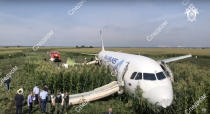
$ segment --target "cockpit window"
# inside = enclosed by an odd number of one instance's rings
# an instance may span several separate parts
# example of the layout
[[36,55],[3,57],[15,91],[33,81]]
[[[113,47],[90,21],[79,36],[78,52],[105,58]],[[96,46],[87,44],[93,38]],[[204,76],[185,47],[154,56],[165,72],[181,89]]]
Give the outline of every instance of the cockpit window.
[[142,79],[142,73],[139,72],[135,78],[135,80],[139,80]]
[[156,80],[155,74],[151,73],[144,73],[143,77],[144,75],[144,80]]
[[135,72],[131,75],[130,79],[134,79],[135,75],[136,77],[137,72]]
[[166,78],[163,72],[160,72],[156,74],[158,80],[161,80]]

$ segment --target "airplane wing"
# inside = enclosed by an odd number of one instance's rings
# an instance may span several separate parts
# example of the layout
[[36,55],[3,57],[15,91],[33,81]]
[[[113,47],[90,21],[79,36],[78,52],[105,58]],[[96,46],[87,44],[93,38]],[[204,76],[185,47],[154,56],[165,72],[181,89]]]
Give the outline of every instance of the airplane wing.
[[167,59],[160,60],[157,62],[162,63],[160,62],[168,63],[180,60],[185,59],[193,56],[190,54],[188,55],[181,56],[177,57],[174,57]]
[[86,55],[97,56],[99,54],[92,54],[86,53],[82,53],[80,54]]
[[98,63],[98,61],[96,60],[91,61],[86,63],[77,63],[73,62],[69,64],[69,63],[64,64],[62,65],[66,68],[68,68],[68,66],[81,65],[89,65]]
[[87,65],[99,63],[98,62],[97,60],[93,60],[95,61],[91,61],[86,63]]
[[98,61],[94,60],[95,61],[91,61],[86,63],[74,63],[73,65],[69,65],[69,66],[78,65],[89,65],[98,63]]
[[74,65],[89,65],[98,63],[98,61],[97,60],[93,60],[95,61],[91,61],[86,63],[74,63]]

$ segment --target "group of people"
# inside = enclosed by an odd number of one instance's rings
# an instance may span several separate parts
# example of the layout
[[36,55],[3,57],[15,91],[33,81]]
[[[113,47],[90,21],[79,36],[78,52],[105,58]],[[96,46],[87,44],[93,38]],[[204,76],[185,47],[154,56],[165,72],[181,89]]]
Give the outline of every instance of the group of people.
[[[56,94],[56,95],[51,94],[50,90],[47,89],[49,88],[45,85],[43,89],[40,89],[39,86],[36,85],[33,89],[33,92],[30,93],[27,98],[27,102],[28,110],[29,114],[32,114],[33,109],[33,105],[38,105],[42,113],[50,113],[59,114],[67,113],[67,111],[70,105],[69,104],[69,94],[67,92],[64,94],[60,94],[62,93],[58,90]],[[24,102],[23,89],[24,88],[22,88],[18,90],[16,96],[15,95],[16,109],[16,114],[21,114],[22,112],[22,107]]]
[[[58,89],[56,95],[51,94],[51,93],[47,86],[45,85],[43,89],[40,89],[39,86],[36,85],[33,89],[33,91],[28,95],[27,99],[28,113],[31,114],[32,114],[33,110],[33,105],[37,105],[38,108],[40,108],[40,110],[42,113],[55,114],[63,114],[67,113],[68,110],[70,106],[69,101],[69,94],[66,92],[65,94],[61,94],[61,93]],[[24,104],[23,87],[19,89],[18,88],[15,98],[16,110],[16,114],[22,114],[22,108]],[[112,112],[112,108],[109,108],[109,112],[108,110],[107,114],[113,114]]]

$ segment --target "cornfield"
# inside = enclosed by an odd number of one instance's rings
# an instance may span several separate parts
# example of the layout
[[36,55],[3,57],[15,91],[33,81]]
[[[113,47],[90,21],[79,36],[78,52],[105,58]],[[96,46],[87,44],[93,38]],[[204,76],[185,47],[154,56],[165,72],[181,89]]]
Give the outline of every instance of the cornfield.
[[[116,80],[111,74],[108,68],[101,66],[92,65],[88,66],[76,66],[65,69],[54,63],[48,61],[44,61],[44,58],[49,58],[47,52],[54,50],[58,50],[61,54],[62,62],[65,62],[67,58],[71,58],[78,62],[84,62],[84,58],[86,57],[88,61],[92,60],[94,56],[87,56],[79,53],[96,53],[101,49],[93,49],[57,48],[42,48],[37,51],[33,52],[31,48],[13,48],[0,48],[0,77],[3,78],[15,65],[19,69],[12,75],[10,91],[5,91],[4,86],[1,86],[0,91],[0,114],[11,114],[15,113],[14,97],[17,91],[20,87],[24,88],[25,105],[24,106],[24,113],[27,113],[27,109],[26,100],[27,96],[32,90],[36,83],[41,88],[47,85],[53,94],[58,90],[62,92],[68,92],[71,94],[79,93],[89,91],[106,84]],[[116,50],[124,52],[139,54],[138,53],[151,57],[156,60],[186,54],[191,53],[195,56],[189,59],[169,64],[169,65],[173,72],[175,77],[175,82],[173,83],[174,95],[173,104],[165,109],[151,104],[141,97],[142,93],[138,88],[136,91],[136,95],[128,94],[125,90],[125,93],[121,95],[115,94],[106,98],[93,102],[88,103],[87,105],[83,107],[80,113],[92,114],[104,113],[108,111],[108,108],[112,107],[114,113],[125,114],[181,114],[185,113],[185,110],[193,106],[196,101],[204,94],[207,96],[198,106],[191,111],[192,114],[206,114],[210,113],[210,74],[210,49],[166,49],[144,48],[140,49],[136,48],[111,48],[108,50]],[[71,113],[78,113],[74,110],[76,106],[72,106],[68,112]],[[35,107],[35,114],[40,114],[38,107]]]

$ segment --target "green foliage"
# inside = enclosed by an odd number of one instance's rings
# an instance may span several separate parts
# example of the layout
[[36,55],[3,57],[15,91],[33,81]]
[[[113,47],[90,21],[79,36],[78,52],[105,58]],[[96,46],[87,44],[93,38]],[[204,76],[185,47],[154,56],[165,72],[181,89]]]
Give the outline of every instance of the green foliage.
[[[58,90],[72,94],[89,91],[115,80],[115,77],[112,77],[109,69],[93,65],[87,66],[76,66],[65,69],[51,62],[42,60],[45,58],[49,58],[48,52],[52,50],[58,50],[61,54],[62,61],[65,62],[68,57],[73,59],[77,62],[81,63],[85,61],[85,56],[89,62],[95,56],[87,56],[79,53],[81,52],[85,53],[88,52],[92,53],[100,51],[98,49],[74,49],[64,48],[60,49],[56,48],[41,48],[35,52],[30,48],[1,48],[0,57],[0,78],[4,77],[15,65],[19,69],[12,75],[10,91],[8,92],[4,91],[4,86],[1,86],[0,91],[0,114],[8,113],[9,114],[13,114],[15,110],[14,99],[17,89],[24,86],[24,95],[25,99],[32,90],[35,84],[38,84],[41,88],[46,84],[53,93]],[[142,92],[138,87],[135,96],[127,94],[127,93],[120,95],[115,94],[109,97],[93,102],[87,104],[81,111],[81,113],[89,114],[92,113],[104,113],[108,111],[108,108],[112,107],[114,113],[127,114],[154,114],[182,114],[187,109],[189,109],[205,92],[207,98],[200,103],[191,113],[200,114],[210,113],[210,70],[210,55],[204,54],[205,50],[195,49],[173,49],[144,49],[143,48],[142,53],[157,60],[174,56],[178,56],[188,51],[192,52],[195,54],[200,54],[197,59],[195,57],[181,61],[169,64],[174,74],[175,82],[173,83],[174,95],[173,104],[165,109],[148,103],[146,99],[142,98]],[[140,50],[129,48],[125,48],[121,49],[117,49],[123,52],[137,53]],[[77,105],[70,108],[69,113],[76,113],[74,109]],[[40,114],[38,107],[35,107],[35,114]],[[24,107],[24,111],[27,112],[27,106],[25,103]],[[13,57],[7,57],[10,53]],[[206,109],[206,112],[205,112],[201,109]],[[153,53],[157,50],[156,54]],[[111,50],[117,50],[116,48]]]

